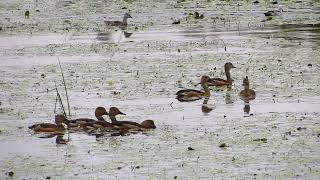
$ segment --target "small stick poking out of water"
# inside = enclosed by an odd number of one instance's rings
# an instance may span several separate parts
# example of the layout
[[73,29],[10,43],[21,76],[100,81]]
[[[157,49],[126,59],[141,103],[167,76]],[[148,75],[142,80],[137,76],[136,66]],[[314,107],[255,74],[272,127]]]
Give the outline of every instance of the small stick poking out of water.
[[63,111],[64,116],[67,117],[66,114],[62,101],[61,97],[56,85],[55,84],[55,88],[57,93],[56,101],[55,105],[54,112],[56,112],[56,104],[58,100]]
[[62,69],[62,67],[59,59],[58,58],[59,65],[61,72],[62,77],[65,90],[67,100],[68,110],[69,116],[71,116],[70,109],[69,100],[67,90],[66,84],[64,76]]

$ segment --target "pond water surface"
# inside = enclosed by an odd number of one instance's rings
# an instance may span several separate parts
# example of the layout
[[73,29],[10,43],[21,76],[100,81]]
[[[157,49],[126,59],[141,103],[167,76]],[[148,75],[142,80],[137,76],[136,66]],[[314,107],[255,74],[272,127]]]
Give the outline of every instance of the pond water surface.
[[[46,178],[59,179],[320,179],[320,127],[319,123],[320,105],[320,1],[280,1],[276,4],[261,0],[256,5],[251,1],[161,1],[149,2],[140,0],[134,1],[85,1],[61,0],[16,1],[0,1],[0,68],[0,179],[42,179]],[[65,145],[56,144],[56,138],[39,138],[45,135],[32,133],[27,127],[37,122],[52,122],[56,100],[55,84],[66,103],[58,59],[61,63],[68,89],[72,118],[85,117],[94,118],[94,109],[98,106],[110,107],[115,106],[127,114],[118,119],[141,122],[145,119],[154,119],[157,129],[124,136],[90,136],[81,132],[67,132],[63,138],[71,140]],[[177,102],[174,93],[183,88],[201,89],[195,86],[204,74],[214,77],[225,77],[223,67],[226,62],[231,62],[237,67],[231,71],[234,82],[231,90],[213,88],[208,103],[204,106],[202,100],[188,103]],[[104,26],[103,20],[118,19],[127,11],[132,15],[126,32]],[[256,91],[258,97],[248,103],[243,102],[238,95],[243,88],[242,78],[249,76],[250,87]],[[262,12],[278,8],[280,3],[286,11],[281,15],[267,19]],[[190,13],[197,12],[204,15],[204,19],[195,19]],[[29,17],[24,17],[27,10],[31,11]],[[10,171],[14,172],[13,177],[8,176]],[[245,114],[249,104],[250,112]],[[178,20],[181,24],[171,24]]]

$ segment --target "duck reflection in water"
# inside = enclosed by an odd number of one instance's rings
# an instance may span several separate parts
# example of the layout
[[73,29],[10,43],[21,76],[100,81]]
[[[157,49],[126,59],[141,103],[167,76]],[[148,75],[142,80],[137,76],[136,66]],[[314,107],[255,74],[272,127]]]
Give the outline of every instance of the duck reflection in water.
[[250,100],[254,100],[256,98],[256,94],[255,91],[249,88],[250,82],[249,84],[248,76],[246,76],[243,80],[244,91],[243,89],[239,94],[240,98],[244,101],[244,108],[243,108],[245,115],[245,117],[247,117],[251,115],[250,112]]
[[124,38],[128,38],[132,36],[133,33],[128,32],[126,31],[120,30],[116,29],[118,30],[111,30],[98,32],[97,35],[96,39],[100,41],[104,41],[112,43],[118,43],[122,41],[123,41]]
[[61,135],[57,135],[56,140],[56,144],[66,144],[70,141],[67,139],[68,140],[64,139],[63,140],[63,135],[59,134]]
[[52,138],[56,137],[56,141],[55,139],[56,144],[67,144],[69,141],[69,139],[65,140],[67,139],[63,139],[64,134],[62,133],[53,133],[55,134],[50,134],[43,136],[38,137],[41,138]]
[[233,104],[234,102],[234,100],[231,95],[231,86],[228,86],[227,89],[225,99],[226,104]]
[[210,98],[211,97],[206,97],[203,102],[202,106],[201,107],[202,112],[206,114],[210,113],[213,109],[214,109],[216,108],[212,105],[208,104],[208,102]]

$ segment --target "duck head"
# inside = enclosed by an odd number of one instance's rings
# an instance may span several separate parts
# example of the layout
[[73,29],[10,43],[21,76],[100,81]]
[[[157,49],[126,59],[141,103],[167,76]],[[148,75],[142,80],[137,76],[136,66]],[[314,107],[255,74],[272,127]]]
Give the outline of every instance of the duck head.
[[98,117],[102,117],[104,115],[108,115],[108,113],[104,107],[97,107],[95,111],[95,115],[98,119]]
[[55,122],[57,125],[61,125],[62,124],[66,121],[67,121],[66,117],[63,115],[59,114],[55,116]]
[[125,13],[124,15],[124,19],[132,18],[132,17],[129,13]]
[[204,75],[201,77],[201,79],[200,83],[204,83],[208,82],[210,78],[208,77],[210,76]]
[[155,129],[156,128],[155,124],[153,120],[147,120],[143,121],[141,124],[140,122],[141,126],[143,126],[145,128],[151,129]]
[[225,71],[229,71],[233,68],[237,68],[230,62],[227,62],[226,64],[225,62]]
[[111,116],[115,116],[120,114],[125,115],[126,115],[126,114],[122,112],[116,107],[111,107],[109,110],[109,115]]
[[208,82],[210,79],[210,77],[206,75],[203,75],[201,78],[200,82],[196,84],[196,86],[200,84],[204,84]]

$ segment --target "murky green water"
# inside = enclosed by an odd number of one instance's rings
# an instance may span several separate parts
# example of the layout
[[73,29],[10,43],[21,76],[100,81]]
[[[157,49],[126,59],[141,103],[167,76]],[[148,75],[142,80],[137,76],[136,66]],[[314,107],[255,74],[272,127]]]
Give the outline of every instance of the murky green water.
[[[278,5],[261,0],[259,4],[254,4],[250,1],[189,1],[183,2],[109,1],[0,1],[0,56],[0,94],[0,179],[10,178],[7,173],[12,170],[14,179],[98,179],[285,179],[319,179],[320,173],[319,117],[320,111],[320,60],[320,5],[318,1],[278,1]],[[42,138],[28,130],[27,126],[37,122],[50,122],[53,118],[56,95],[55,84],[64,92],[57,59],[61,61],[68,88],[72,117],[94,117],[94,109],[98,106],[110,107],[117,106],[128,115],[118,118],[140,122],[145,119],[153,119],[157,126],[157,130],[120,137],[112,137],[108,134],[101,137],[89,136],[83,133],[68,133],[63,137],[71,141],[66,145],[57,145],[55,138]],[[237,68],[232,70],[233,86],[231,91],[214,89],[208,103],[209,113],[202,106],[202,101],[181,104],[175,98],[175,92],[183,88],[201,88],[194,86],[204,74],[216,77],[224,77],[223,64],[231,61]],[[257,92],[257,98],[250,102],[250,117],[243,112],[245,103],[237,96],[242,89],[242,78],[248,75],[250,80],[250,86]],[[126,32],[133,34],[126,38],[122,31],[105,28],[103,20],[115,19],[130,10],[132,17]],[[262,13],[277,8],[280,3],[286,12],[267,21]],[[187,15],[196,11],[204,15],[204,19],[195,19]],[[28,9],[31,13],[28,19],[24,15]],[[175,20],[181,24],[171,25]],[[225,148],[218,147],[225,142]]]

